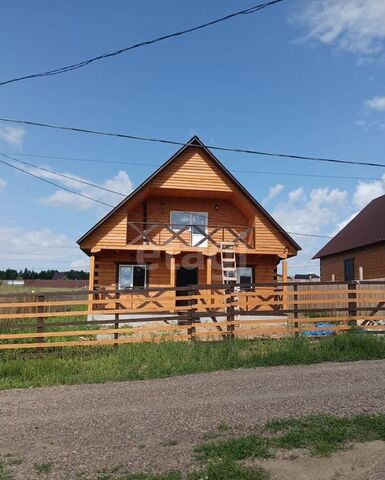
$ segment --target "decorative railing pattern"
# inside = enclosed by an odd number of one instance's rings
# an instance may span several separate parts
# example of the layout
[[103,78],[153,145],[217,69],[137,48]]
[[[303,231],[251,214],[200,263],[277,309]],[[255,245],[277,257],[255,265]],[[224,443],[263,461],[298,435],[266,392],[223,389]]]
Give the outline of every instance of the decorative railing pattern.
[[213,246],[220,249],[220,242],[233,242],[237,245],[250,249],[255,249],[255,231],[254,227],[249,226],[197,225],[182,225],[177,228],[171,224],[157,223],[127,222],[127,245],[140,245],[167,246],[171,244],[188,247],[192,246],[196,247]]

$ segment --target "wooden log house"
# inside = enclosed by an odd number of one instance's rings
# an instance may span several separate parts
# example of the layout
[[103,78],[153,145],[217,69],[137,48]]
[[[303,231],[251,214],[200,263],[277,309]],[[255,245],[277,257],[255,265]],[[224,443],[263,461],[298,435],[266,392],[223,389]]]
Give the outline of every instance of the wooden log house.
[[90,289],[123,289],[147,287],[170,287],[200,284],[222,284],[226,274],[223,257],[223,248],[231,248],[237,266],[233,278],[243,283],[276,281],[277,264],[297,254],[299,246],[220,162],[198,137],[194,137],[134,191],[77,241],[80,247],[90,258]]

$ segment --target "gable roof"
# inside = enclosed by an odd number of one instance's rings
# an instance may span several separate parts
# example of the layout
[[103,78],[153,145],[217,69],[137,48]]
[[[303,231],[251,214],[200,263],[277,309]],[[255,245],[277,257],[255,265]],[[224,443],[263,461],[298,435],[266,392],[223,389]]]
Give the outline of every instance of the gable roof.
[[199,147],[207,154],[210,159],[242,193],[253,205],[257,209],[260,211],[294,248],[296,250],[301,250],[301,247],[292,238],[271,216],[241,184],[217,158],[203,143],[198,136],[194,136],[184,145],[170,158],[162,165],[140,185],[115,207],[95,225],[80,238],[77,241],[78,245],[83,241],[103,223],[115,213],[122,206],[136,195],[167,167],[189,147]]
[[319,258],[366,246],[385,241],[385,194],[373,200],[362,210],[313,257],[313,259]]

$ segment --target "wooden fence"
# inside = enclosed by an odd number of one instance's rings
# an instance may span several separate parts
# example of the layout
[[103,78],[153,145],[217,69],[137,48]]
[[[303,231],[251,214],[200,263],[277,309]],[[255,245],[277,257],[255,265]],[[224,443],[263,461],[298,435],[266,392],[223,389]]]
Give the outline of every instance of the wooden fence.
[[0,350],[35,349],[40,353],[45,350],[68,346],[116,345],[129,343],[192,340],[217,340],[239,338],[283,337],[289,335],[305,335],[313,337],[336,334],[357,328],[374,333],[385,333],[385,282],[339,283],[322,282],[302,283],[281,284],[217,285],[202,285],[178,288],[156,288],[109,291],[105,290],[24,294],[20,302],[16,293],[0,295]]

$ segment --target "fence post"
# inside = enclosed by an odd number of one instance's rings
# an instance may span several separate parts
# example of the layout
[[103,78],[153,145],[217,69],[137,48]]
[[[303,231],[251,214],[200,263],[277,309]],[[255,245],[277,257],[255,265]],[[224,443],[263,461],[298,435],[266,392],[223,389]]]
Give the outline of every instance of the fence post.
[[[119,313],[115,313],[115,320],[114,327],[115,329],[119,329],[119,323],[120,315]],[[115,309],[116,311],[119,307],[119,304],[120,292],[116,292],[115,295],[116,300],[115,303]],[[118,340],[119,338],[119,333],[117,332],[115,333],[114,334],[114,340]],[[114,347],[118,347],[119,344],[118,343],[114,343]]]
[[288,308],[288,288],[287,284],[288,280],[288,275],[287,260],[285,259],[283,260],[282,261],[282,284],[283,282],[282,291],[283,302],[282,307],[285,312]]
[[[298,320],[298,304],[296,303],[295,302],[293,306],[294,310],[294,320]],[[298,285],[296,284],[293,285],[294,295],[294,301],[296,302],[298,299],[297,291],[298,289]],[[295,333],[295,337],[298,337],[299,334],[298,329],[299,324],[298,321],[295,321],[294,323]]]
[[[348,306],[348,315],[356,317],[357,315],[357,304],[356,300],[357,296],[356,291],[357,284],[354,282],[348,284],[348,290],[352,292],[348,294],[348,298],[353,300],[355,301],[349,301]],[[351,326],[356,326],[357,324],[356,318],[348,321],[348,325]]]
[[195,299],[192,298],[195,293],[195,290],[188,290],[188,294],[191,298],[188,301],[189,310],[188,311],[188,327],[187,332],[188,338],[190,341],[194,340],[195,326],[193,325],[196,319],[196,317],[195,313],[197,309],[192,307],[195,305]]
[[[45,317],[43,316],[39,316],[37,317],[36,330],[37,334],[42,333],[44,332],[45,322]],[[37,313],[44,314],[45,309],[43,305],[38,305],[37,309]],[[37,297],[37,301],[38,303],[42,303],[45,301],[45,297],[42,295],[38,295]],[[36,339],[36,343],[44,343],[44,337],[37,336]],[[37,354],[42,355],[44,350],[42,347],[37,347]]]
[[227,320],[229,322],[231,322],[231,324],[227,326],[227,330],[229,333],[228,338],[233,339],[234,337],[234,332],[235,308],[233,304],[235,300],[234,293],[235,289],[234,285],[230,285],[230,287],[229,288],[225,290],[226,295],[231,295],[226,299],[226,303],[227,303],[231,304],[226,308]]

